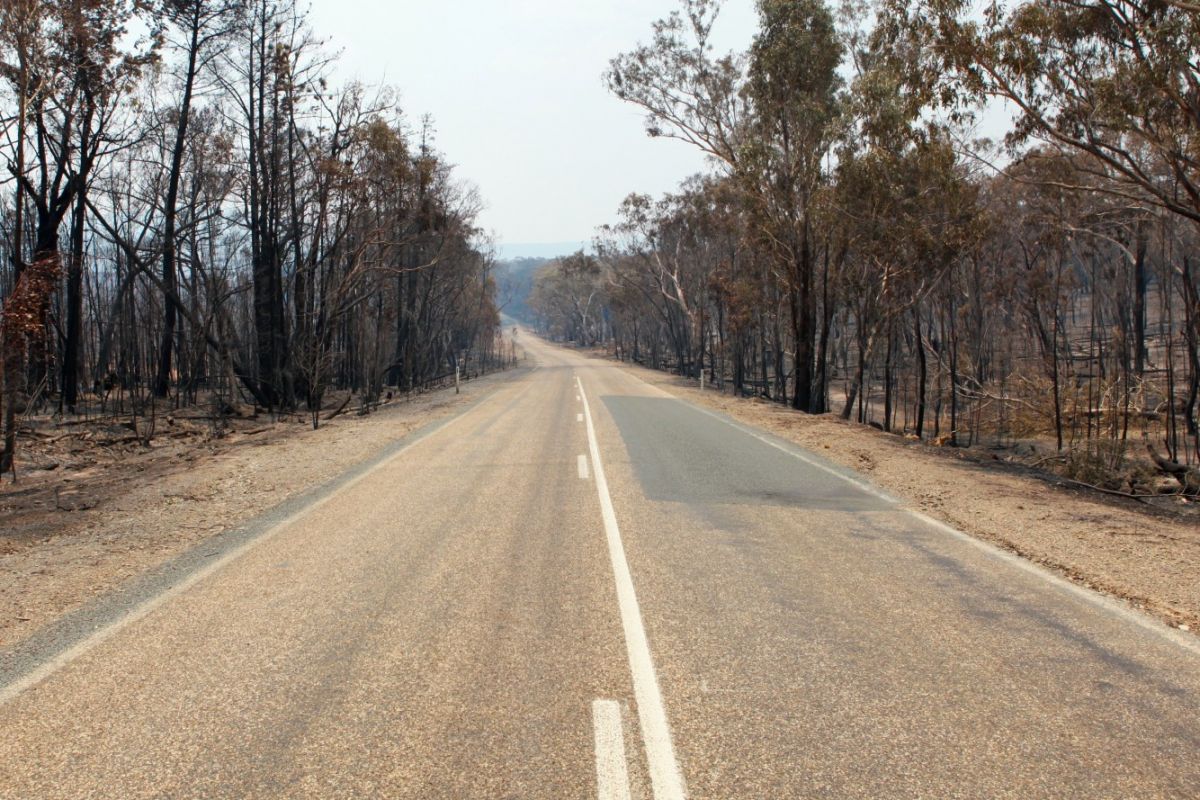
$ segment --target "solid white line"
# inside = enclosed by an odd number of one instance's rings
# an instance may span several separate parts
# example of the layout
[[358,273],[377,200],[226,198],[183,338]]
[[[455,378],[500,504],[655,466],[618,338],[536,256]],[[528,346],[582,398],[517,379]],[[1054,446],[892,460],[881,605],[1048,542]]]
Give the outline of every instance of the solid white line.
[[776,449],[848,483],[865,492],[897,506],[897,510],[910,515],[926,525],[974,547],[995,558],[1034,576],[1076,597],[1116,615],[1195,654],[1200,655],[1200,639],[1172,628],[1156,619],[1134,609],[1122,601],[1097,591],[1081,586],[1042,566],[985,540],[975,537],[925,513],[908,507],[899,499],[865,481],[839,471],[799,452],[802,446],[787,447],[750,428],[677,397],[679,401]]
[[585,480],[589,478],[587,455],[580,454],[577,459],[578,474],[580,478]]
[[48,660],[33,670],[0,689],[0,707],[112,637],[128,626],[144,618],[170,600],[185,592],[254,548],[266,542],[297,521],[323,506],[332,499],[353,487],[402,456],[431,436],[445,430],[463,418],[473,409],[469,407],[440,425],[417,438],[369,470],[349,481],[340,488],[292,514],[263,533],[227,552],[164,591],[140,603],[123,616],[98,629],[88,637]]
[[598,700],[593,701],[594,740],[598,793],[599,800],[627,800],[631,799],[623,736],[620,705],[614,700]]
[[636,700],[641,731],[655,800],[683,800],[686,796],[682,777],[675,754],[668,722],[622,541],[600,456],[593,420],[581,380],[576,377],[583,405],[593,469],[614,576]]

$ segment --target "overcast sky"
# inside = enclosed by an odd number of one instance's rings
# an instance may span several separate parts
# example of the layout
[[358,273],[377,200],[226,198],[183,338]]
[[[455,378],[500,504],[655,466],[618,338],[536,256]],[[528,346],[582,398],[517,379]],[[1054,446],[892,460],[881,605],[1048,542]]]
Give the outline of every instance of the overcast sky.
[[[414,126],[426,112],[435,118],[438,148],[457,166],[457,175],[476,184],[488,206],[481,223],[503,244],[587,241],[597,226],[613,220],[618,203],[632,191],[661,194],[704,166],[702,157],[684,143],[647,138],[640,113],[606,93],[600,77],[612,57],[650,38],[651,23],[678,6],[677,0],[450,0],[438,3],[401,0],[313,0],[313,30],[344,51],[339,70],[342,78],[387,83],[400,89],[405,112]],[[719,50],[744,49],[751,41],[757,23],[752,0],[727,0],[714,34]]]

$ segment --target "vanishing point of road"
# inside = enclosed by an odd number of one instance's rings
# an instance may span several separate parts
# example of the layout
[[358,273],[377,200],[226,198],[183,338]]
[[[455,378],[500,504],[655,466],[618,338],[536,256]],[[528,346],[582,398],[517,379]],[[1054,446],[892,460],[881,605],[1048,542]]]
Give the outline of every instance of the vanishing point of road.
[[166,578],[150,582],[18,652],[0,653],[0,798],[644,798],[1074,798],[1127,800],[1200,797],[1200,649],[1195,640],[909,511],[860,479],[792,445],[671,397],[607,362],[590,359],[522,335],[531,365],[452,417],[415,433],[400,447],[331,487],[275,514],[223,548],[203,547]]

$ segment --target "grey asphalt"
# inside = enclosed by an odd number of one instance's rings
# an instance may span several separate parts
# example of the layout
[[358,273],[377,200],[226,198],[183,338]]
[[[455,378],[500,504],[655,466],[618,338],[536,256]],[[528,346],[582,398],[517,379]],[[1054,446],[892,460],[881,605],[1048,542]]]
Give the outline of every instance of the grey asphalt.
[[[576,385],[583,385],[686,796],[699,798],[1200,798],[1200,649],[1156,624],[925,521],[805,452],[665,395],[617,368],[522,336],[539,367],[518,375],[480,403],[324,491],[317,500],[251,525],[226,563],[125,620],[117,601],[87,625],[61,628],[44,651],[0,655],[0,686],[53,655],[58,668],[0,705],[0,798],[272,797],[595,798],[597,785],[593,701],[619,703],[630,797],[652,797],[645,744],[593,466],[581,479],[577,461],[590,450]],[[149,599],[168,581],[137,590]]]

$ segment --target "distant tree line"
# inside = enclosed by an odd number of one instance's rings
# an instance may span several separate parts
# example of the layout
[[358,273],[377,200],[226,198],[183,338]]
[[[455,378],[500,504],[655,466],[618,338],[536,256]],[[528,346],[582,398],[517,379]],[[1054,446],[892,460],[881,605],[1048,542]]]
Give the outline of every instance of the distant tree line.
[[498,262],[497,267],[498,294],[502,313],[516,320],[531,322],[536,318],[528,303],[532,294],[534,281],[539,270],[552,260],[548,258],[536,257],[517,257]]
[[5,0],[0,5],[0,389],[4,436],[0,472],[12,467],[21,415],[43,408],[69,414],[108,403],[140,407],[213,402],[219,409],[243,400],[272,411],[319,411],[326,391],[337,387],[376,399],[387,385],[409,391],[440,375],[496,358],[497,311],[491,259],[474,224],[481,203],[453,177],[448,163],[435,149],[428,121],[413,130],[401,115],[391,90],[329,83],[334,62],[295,0]]
[[[660,199],[633,194],[621,205],[619,223],[601,229],[593,252],[561,260],[540,273],[531,302],[549,333],[589,346],[604,345],[621,357],[698,378],[741,394],[762,396],[812,414],[825,412],[945,444],[1013,443],[1048,436],[1065,467],[1088,480],[1115,473],[1144,433],[1156,459],[1187,487],[1200,454],[1200,265],[1196,264],[1200,230],[1200,7],[1183,0],[1020,0],[974,15],[967,0],[894,0],[831,7],[820,0],[757,0],[761,26],[748,52],[717,55],[708,41],[719,2],[684,0],[681,10],[655,24],[650,42],[614,59],[604,78],[613,94],[645,110],[649,135],[684,140],[707,154],[716,168]],[[1016,116],[1004,143],[973,142],[970,126],[989,105]]]

